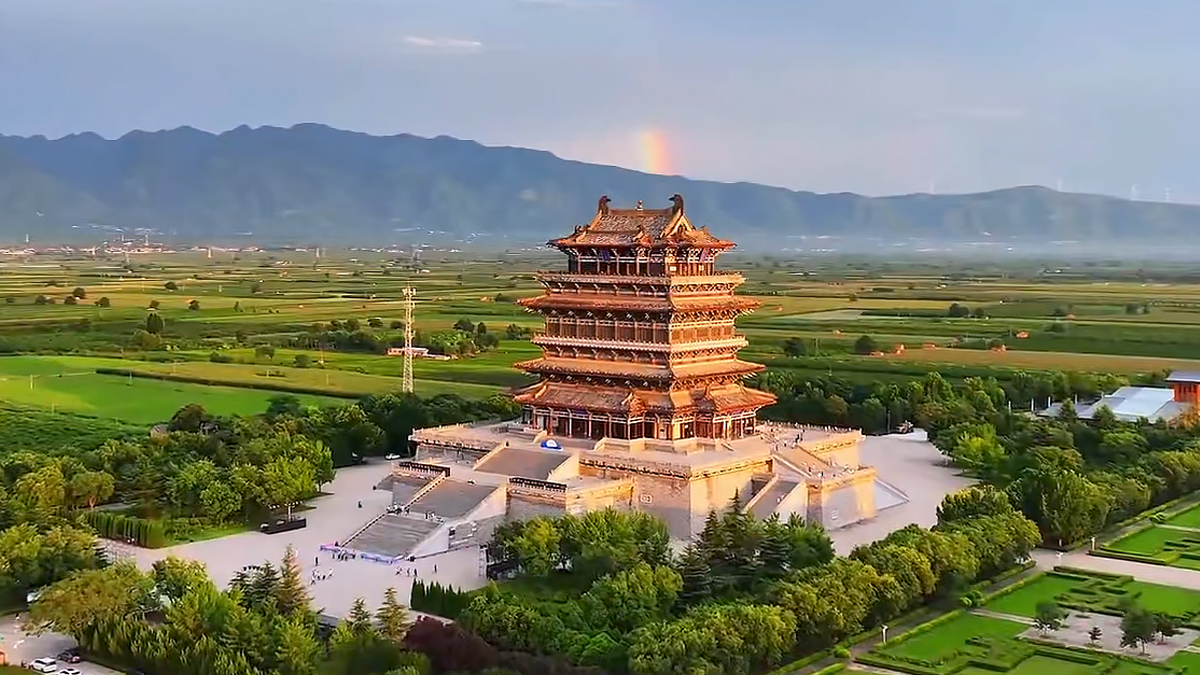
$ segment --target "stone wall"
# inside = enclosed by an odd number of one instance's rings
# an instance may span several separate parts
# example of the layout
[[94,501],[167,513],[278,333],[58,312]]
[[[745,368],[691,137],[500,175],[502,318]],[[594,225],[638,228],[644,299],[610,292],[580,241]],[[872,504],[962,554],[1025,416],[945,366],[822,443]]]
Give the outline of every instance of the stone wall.
[[751,484],[755,475],[770,471],[771,464],[768,460],[759,463],[749,464],[740,470],[692,480],[690,484],[690,517],[687,531],[678,533],[672,528],[672,535],[678,538],[687,538],[703,529],[704,522],[710,512],[724,510],[736,495],[740,495],[744,505],[752,494]]
[[826,529],[834,529],[876,516],[873,471],[861,471],[842,480],[823,484],[815,484],[810,487],[808,498],[808,521],[821,523]]
[[565,506],[561,501],[537,498],[526,495],[509,493],[506,516],[508,520],[529,520],[540,516],[551,517],[561,517],[566,512]]

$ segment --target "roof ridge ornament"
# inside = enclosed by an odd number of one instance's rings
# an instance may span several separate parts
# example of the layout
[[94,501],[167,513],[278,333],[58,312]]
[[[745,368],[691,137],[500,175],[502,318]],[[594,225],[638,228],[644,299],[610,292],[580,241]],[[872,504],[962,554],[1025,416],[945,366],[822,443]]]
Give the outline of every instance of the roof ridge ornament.
[[682,197],[679,193],[675,193],[670,199],[673,205],[672,210],[672,215],[677,214],[682,214],[684,211],[684,201]]
[[598,213],[601,215],[608,215],[610,211],[609,204],[611,200],[606,194],[600,197],[598,204]]
[[638,200],[636,204],[636,210],[640,211],[644,210],[644,205],[642,200]]

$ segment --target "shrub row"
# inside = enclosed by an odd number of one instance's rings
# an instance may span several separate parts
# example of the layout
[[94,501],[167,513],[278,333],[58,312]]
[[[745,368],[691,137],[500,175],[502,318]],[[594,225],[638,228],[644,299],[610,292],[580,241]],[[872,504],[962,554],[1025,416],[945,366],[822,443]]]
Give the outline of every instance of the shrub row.
[[153,520],[104,511],[93,511],[83,513],[83,521],[94,529],[100,537],[130,542],[145,548],[159,548],[166,545],[167,540],[165,527],[163,521]]
[[150,379],[206,385],[301,394],[352,399],[361,399],[364,394],[275,382],[234,381],[179,374],[146,372],[131,369],[102,367],[94,370],[97,374]]
[[831,650],[826,650],[819,651],[783,665],[765,674],[766,675],[785,675],[799,670],[807,666],[822,660],[831,656]]
[[414,580],[411,593],[410,606],[414,610],[454,620],[465,610],[472,600],[471,594],[449,587],[445,587],[435,582],[428,584],[419,580]]

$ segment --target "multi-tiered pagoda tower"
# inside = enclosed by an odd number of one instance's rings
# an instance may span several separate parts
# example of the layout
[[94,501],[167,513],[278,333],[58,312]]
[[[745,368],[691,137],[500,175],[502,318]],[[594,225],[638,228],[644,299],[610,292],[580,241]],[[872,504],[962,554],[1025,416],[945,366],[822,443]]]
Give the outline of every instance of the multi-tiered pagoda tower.
[[543,349],[543,357],[515,365],[542,378],[516,395],[526,423],[561,437],[676,440],[692,438],[737,439],[753,434],[758,409],[775,401],[773,395],[745,387],[742,379],[764,367],[737,359],[738,351],[748,343],[735,329],[734,320],[760,303],[733,293],[744,280],[741,274],[719,271],[715,265],[718,256],[735,245],[691,224],[685,215],[682,197],[675,195],[667,209],[611,208],[607,197],[602,197],[593,220],[567,236],[548,243],[569,256],[566,272],[544,271],[537,276],[547,293],[520,303],[544,316],[545,330],[533,340]]

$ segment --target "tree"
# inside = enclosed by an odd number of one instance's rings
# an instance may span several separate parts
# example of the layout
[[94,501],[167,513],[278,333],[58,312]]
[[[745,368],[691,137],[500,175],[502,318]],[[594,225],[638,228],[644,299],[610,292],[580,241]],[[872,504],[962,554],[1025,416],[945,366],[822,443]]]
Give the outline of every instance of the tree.
[[191,311],[199,311],[200,307],[200,302],[196,299],[191,299],[188,304],[188,309]]
[[410,626],[407,612],[403,605],[399,603],[395,588],[389,587],[385,592],[383,602],[376,612],[376,623],[378,632],[383,638],[398,643],[402,642]]
[[1009,492],[1021,506],[1021,511],[1036,523],[1047,541],[1059,541],[1065,544],[1073,542],[1100,529],[1104,524],[1110,503],[1099,488],[1076,471],[1053,468],[1030,468],[1023,472],[1020,478],[1010,486]]
[[208,485],[201,491],[199,496],[201,508],[206,516],[215,523],[221,523],[225,522],[242,507],[242,498],[226,481],[214,481]]
[[111,299],[107,296],[102,296],[95,303],[97,307],[103,308],[107,308],[111,307]]
[[453,329],[459,331],[469,333],[473,333],[475,328],[474,324],[468,318],[461,318],[453,324]]
[[106,619],[122,616],[138,618],[157,606],[154,597],[152,581],[131,563],[122,562],[102,569],[88,570],[77,573],[44,589],[30,608],[25,624],[25,629],[39,634],[48,630],[78,637],[86,628]]
[[789,357],[797,357],[804,356],[807,352],[806,346],[802,338],[788,338],[783,341],[782,350],[785,355]]
[[970,316],[970,311],[969,307],[956,303],[952,303],[947,310],[947,316],[951,318],[964,318]]
[[34,304],[40,306],[42,305],[53,304],[53,299],[43,294],[39,294],[34,300]]
[[86,289],[82,287],[77,287],[72,290],[71,296],[80,299],[86,299],[87,295]]
[[376,329],[382,328],[384,324],[382,319],[378,317],[372,317],[368,319],[367,323],[369,327]]
[[295,616],[280,622],[276,641],[277,647],[275,657],[278,663],[277,672],[281,675],[315,675],[318,671],[318,666],[323,650],[310,626],[302,616]]
[[78,298],[73,295],[69,295],[64,298],[63,303],[66,305],[71,305],[73,306],[78,304]]
[[854,342],[854,353],[862,355],[869,355],[879,350],[878,349],[875,341],[870,335],[862,335]]
[[349,318],[344,322],[345,330],[352,332],[360,330],[360,323],[358,319],[354,318]]
[[498,658],[495,648],[490,645],[477,636],[469,633],[456,623],[447,624],[429,617],[422,617],[413,624],[405,637],[404,645],[407,649],[425,654],[429,659],[435,673],[476,673],[496,666]]
[[255,347],[255,355],[259,358],[266,358],[269,360],[273,360],[276,352],[275,348],[271,345],[267,344],[260,344]]
[[148,312],[145,323],[145,331],[153,335],[159,335],[163,332],[164,326],[164,322],[161,316],[157,312]]
[[640,562],[635,567],[602,577],[580,598],[579,603],[589,617],[604,617],[602,625],[612,626],[622,633],[626,633],[649,622],[668,616],[682,588],[682,577],[674,569],[665,566],[653,567]]
[[943,499],[937,510],[937,519],[939,524],[985,516],[1011,514],[1014,510],[1006,494],[989,485],[975,485],[947,495]]
[[1140,647],[1143,654],[1145,653],[1145,644],[1154,638],[1157,631],[1157,625],[1154,614],[1135,604],[1128,607],[1122,619],[1121,624],[1122,635],[1121,640],[1121,647]]
[[113,476],[103,471],[82,471],[72,476],[68,484],[71,505],[78,508],[86,505],[90,509],[94,509],[97,503],[105,502],[113,496],[115,483]]
[[1180,634],[1179,621],[1173,616],[1163,613],[1155,613],[1154,618],[1155,630],[1159,636],[1159,642],[1164,643],[1170,638]]
[[301,576],[301,571],[296,552],[293,546],[289,544],[286,549],[281,565],[280,583],[276,595],[278,609],[282,614],[301,616],[309,612],[311,599]]
[[181,600],[185,596],[200,588],[212,584],[209,575],[203,563],[193,560],[177,558],[173,556],[156,561],[152,566],[152,575],[157,591],[174,602]]
[[178,284],[174,281],[167,281],[164,285],[164,289],[168,291],[174,291],[178,290]]
[[1103,632],[1099,626],[1094,626],[1089,630],[1088,635],[1089,639],[1094,645],[1099,642],[1102,636]]
[[480,336],[488,334],[488,329],[485,323],[481,321],[475,327],[475,333]]
[[46,523],[61,515],[67,505],[67,483],[58,464],[49,464],[40,469],[21,476],[12,487],[13,504],[19,509],[24,519],[40,523]]
[[148,309],[156,309],[160,307],[160,302],[156,299],[152,299],[148,304]]
[[301,353],[302,354],[296,354],[293,360],[294,367],[299,368],[308,368],[311,363],[311,358],[309,355]]
[[1051,600],[1045,600],[1037,603],[1035,610],[1035,626],[1044,634],[1050,631],[1054,631],[1061,628],[1066,617],[1066,612],[1060,608],[1058,604]]

